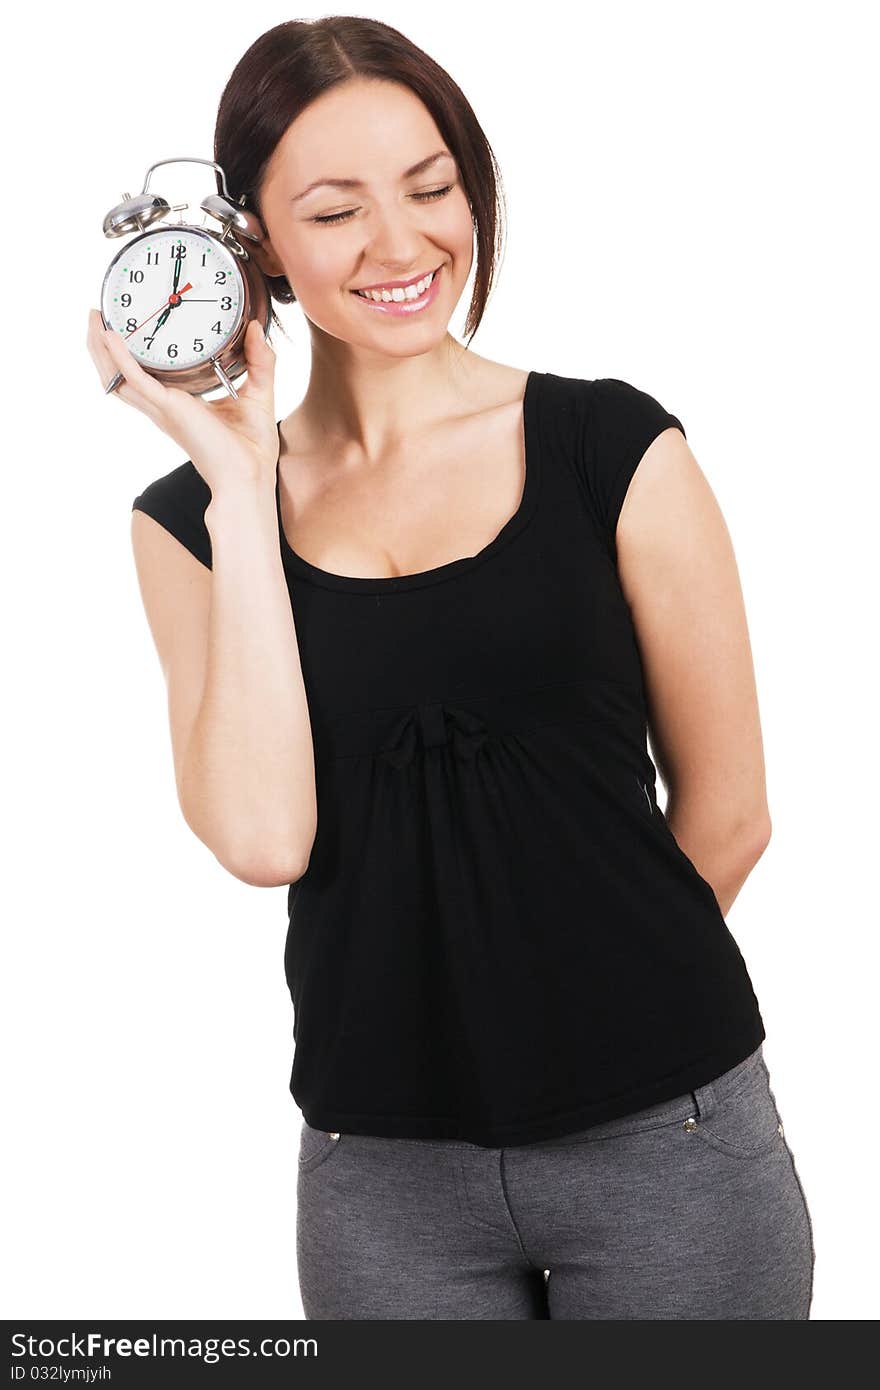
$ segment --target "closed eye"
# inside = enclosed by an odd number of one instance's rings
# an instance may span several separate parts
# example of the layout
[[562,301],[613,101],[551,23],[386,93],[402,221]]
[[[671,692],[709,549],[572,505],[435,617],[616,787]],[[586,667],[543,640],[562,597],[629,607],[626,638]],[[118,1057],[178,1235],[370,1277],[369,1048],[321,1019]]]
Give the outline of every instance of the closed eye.
[[[346,221],[354,215],[357,209],[352,209],[340,213],[314,217],[312,221],[321,224],[328,224]],[[417,200],[428,201],[444,197],[450,192],[454,185],[449,185],[441,188],[411,195]]]

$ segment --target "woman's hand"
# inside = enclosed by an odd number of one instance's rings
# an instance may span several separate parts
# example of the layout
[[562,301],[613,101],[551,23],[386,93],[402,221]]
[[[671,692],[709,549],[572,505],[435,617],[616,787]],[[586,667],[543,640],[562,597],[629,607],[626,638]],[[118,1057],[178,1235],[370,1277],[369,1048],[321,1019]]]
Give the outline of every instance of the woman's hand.
[[244,341],[247,375],[245,385],[237,385],[237,400],[227,394],[211,403],[178,387],[164,385],[142,368],[119,333],[104,328],[100,310],[92,309],[89,314],[87,345],[104,388],[116,372],[122,372],[124,380],[112,394],[141,411],[182,448],[213,492],[226,481],[274,479],[280,448],[274,401],[275,355],[258,320],[250,320]]

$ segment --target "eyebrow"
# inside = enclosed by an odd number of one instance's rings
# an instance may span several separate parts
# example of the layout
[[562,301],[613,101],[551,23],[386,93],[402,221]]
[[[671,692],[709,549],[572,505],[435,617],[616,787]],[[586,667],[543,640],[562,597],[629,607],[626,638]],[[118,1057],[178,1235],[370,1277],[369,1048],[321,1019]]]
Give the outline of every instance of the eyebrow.
[[[302,199],[317,187],[325,185],[342,188],[361,188],[365,186],[364,181],[352,178],[327,177],[315,180],[298,194],[293,196],[290,201],[294,203]],[[437,161],[443,158],[453,158],[449,151],[444,149],[426,157],[405,171],[401,178],[405,180],[423,172]]]

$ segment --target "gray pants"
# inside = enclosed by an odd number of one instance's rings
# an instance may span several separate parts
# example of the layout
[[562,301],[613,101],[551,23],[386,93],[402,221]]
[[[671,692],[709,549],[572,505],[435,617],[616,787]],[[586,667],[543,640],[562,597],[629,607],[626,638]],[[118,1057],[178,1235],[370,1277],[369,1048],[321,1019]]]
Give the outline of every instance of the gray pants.
[[811,1220],[760,1047],[748,1059],[696,1091],[555,1140],[493,1149],[462,1142],[330,1134],[302,1125],[297,1189],[297,1260],[306,1319],[663,1319],[809,1319],[815,1258]]

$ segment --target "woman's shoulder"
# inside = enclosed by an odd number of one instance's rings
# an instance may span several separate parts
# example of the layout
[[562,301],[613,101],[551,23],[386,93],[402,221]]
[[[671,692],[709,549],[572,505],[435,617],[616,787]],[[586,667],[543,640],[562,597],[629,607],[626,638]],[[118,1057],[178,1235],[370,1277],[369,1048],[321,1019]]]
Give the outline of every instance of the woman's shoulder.
[[132,504],[134,509],[144,502],[159,501],[188,512],[195,510],[204,511],[211,499],[211,489],[191,461],[187,460],[182,464],[155,478],[137,496]]
[[556,394],[557,398],[570,400],[583,412],[584,418],[599,426],[621,422],[653,421],[665,417],[673,421],[681,428],[681,422],[669,413],[656,397],[631,381],[615,377],[583,377],[547,372],[545,376],[549,384],[548,389]]
[[191,461],[187,461],[151,481],[133,500],[132,508],[150,516],[166,529],[206,566],[210,569],[212,558],[210,535],[203,517],[212,495],[209,486]]

